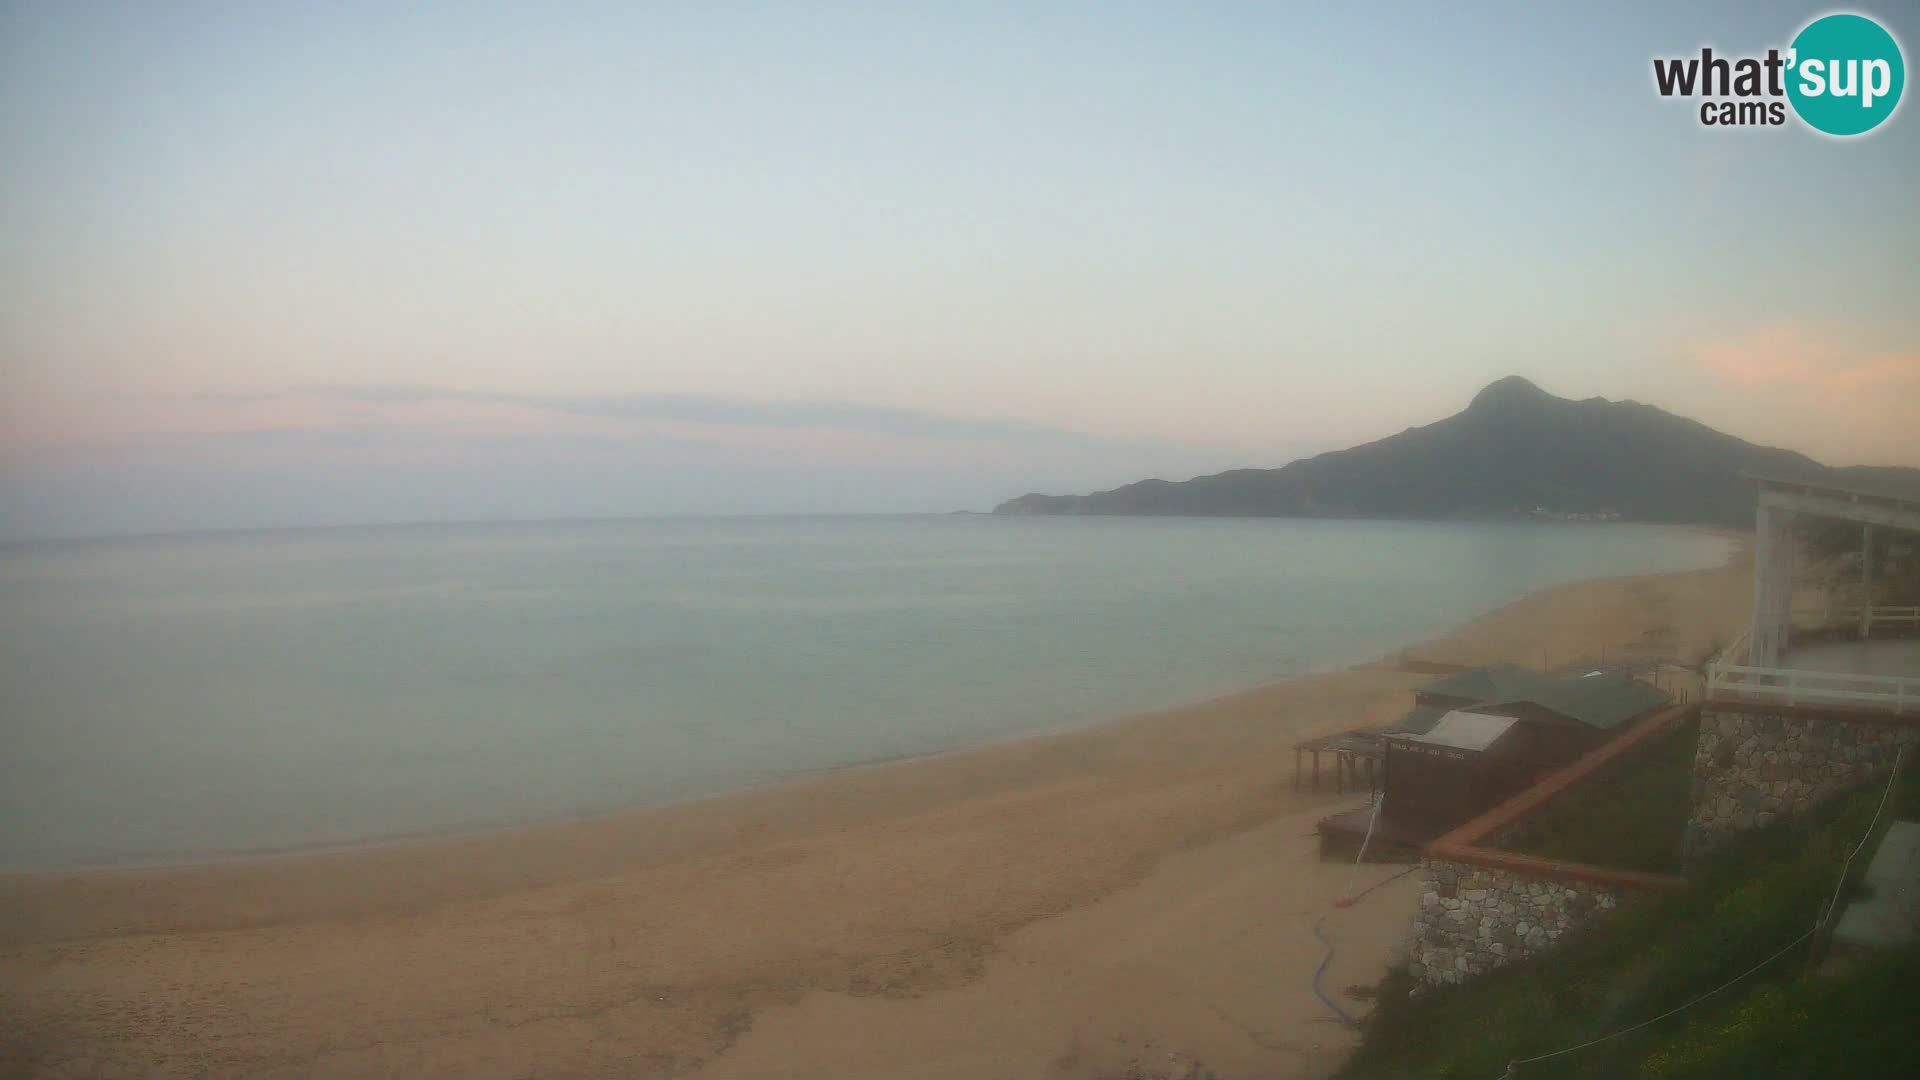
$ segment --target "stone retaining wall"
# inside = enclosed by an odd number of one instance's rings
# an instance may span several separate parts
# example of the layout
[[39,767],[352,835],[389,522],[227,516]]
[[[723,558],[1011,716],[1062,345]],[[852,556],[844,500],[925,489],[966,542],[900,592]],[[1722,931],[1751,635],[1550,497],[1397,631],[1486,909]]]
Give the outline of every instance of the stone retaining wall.
[[1845,714],[1795,710],[1765,711],[1707,703],[1703,706],[1693,772],[1692,813],[1687,828],[1687,851],[1690,857],[1706,853],[1730,833],[1765,826],[1785,816],[1797,815],[1838,792],[1870,780],[1877,773],[1892,766],[1900,747],[1920,740],[1920,728],[1911,723],[1854,718]]
[[1597,916],[1618,906],[1617,894],[1583,881],[1565,881],[1429,858],[1426,868],[1428,883],[1414,921],[1408,971],[1415,978],[1432,985],[1457,983],[1517,959],[1541,952],[1588,925]]

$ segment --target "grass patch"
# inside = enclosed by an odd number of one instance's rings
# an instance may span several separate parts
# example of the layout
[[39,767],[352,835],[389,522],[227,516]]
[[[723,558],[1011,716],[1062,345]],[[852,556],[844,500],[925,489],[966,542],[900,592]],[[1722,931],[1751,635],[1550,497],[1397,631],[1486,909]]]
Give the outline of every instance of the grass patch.
[[[1465,984],[1409,996],[1412,980],[1402,972],[1388,977],[1361,1047],[1342,1072],[1342,1077],[1454,1077],[1487,1080],[1503,1076],[1509,1061],[1557,1051],[1655,1017],[1747,970],[1810,928],[1832,891],[1841,866],[1872,820],[1883,789],[1876,783],[1830,801],[1798,821],[1737,836],[1697,873],[1692,889],[1638,899],[1572,943]],[[1692,1008],[1621,1038],[1515,1070],[1514,1076],[1596,1077],[1654,1076],[1676,1080],[1710,1077],[1855,1076],[1920,1076],[1920,1042],[1911,1033],[1912,1002],[1920,999],[1920,951],[1869,957],[1843,976],[1806,978],[1807,947],[1803,944],[1752,976]]]
[[1503,849],[1539,856],[1618,868],[1661,873],[1679,872],[1685,826],[1690,813],[1692,772],[1698,727],[1697,720],[1678,725],[1615,766],[1608,774],[1565,795],[1516,827],[1499,845]]

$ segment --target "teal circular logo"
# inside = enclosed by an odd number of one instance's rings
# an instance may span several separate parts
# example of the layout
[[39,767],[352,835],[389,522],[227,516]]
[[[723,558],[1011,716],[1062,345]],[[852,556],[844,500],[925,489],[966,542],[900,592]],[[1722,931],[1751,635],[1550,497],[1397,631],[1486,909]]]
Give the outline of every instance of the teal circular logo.
[[1852,13],[1826,15],[1806,25],[1792,41],[1789,54],[1787,95],[1796,113],[1810,126],[1832,136],[1852,136],[1869,132],[1895,112],[1904,86],[1904,62],[1899,46],[1891,34],[1872,19]]

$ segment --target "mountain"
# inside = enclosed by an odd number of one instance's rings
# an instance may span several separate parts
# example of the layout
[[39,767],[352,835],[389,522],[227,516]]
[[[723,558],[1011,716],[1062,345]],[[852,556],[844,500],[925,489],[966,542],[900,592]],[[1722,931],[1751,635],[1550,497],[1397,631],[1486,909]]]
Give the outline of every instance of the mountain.
[[1540,509],[1552,514],[1615,514],[1632,521],[1740,525],[1753,520],[1753,487],[1739,479],[1746,472],[1920,492],[1920,469],[1889,467],[1830,468],[1800,453],[1750,443],[1650,405],[1597,398],[1575,401],[1550,395],[1522,377],[1510,376],[1489,385],[1459,414],[1378,441],[1293,462],[1278,469],[1239,469],[1180,482],[1147,480],[1084,496],[1024,495],[997,506],[996,514],[1087,514],[1471,519],[1521,516]]

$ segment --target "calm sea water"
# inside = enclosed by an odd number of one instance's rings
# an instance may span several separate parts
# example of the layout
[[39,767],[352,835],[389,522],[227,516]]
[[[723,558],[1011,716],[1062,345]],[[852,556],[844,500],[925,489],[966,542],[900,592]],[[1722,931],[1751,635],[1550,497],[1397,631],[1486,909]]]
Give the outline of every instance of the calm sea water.
[[813,770],[960,747],[1164,705],[1380,656],[1544,585],[1588,577],[1717,565],[1725,542],[1694,532],[1638,526],[955,517],[697,520],[315,530],[0,548],[0,869],[210,857],[528,822],[711,793]]

